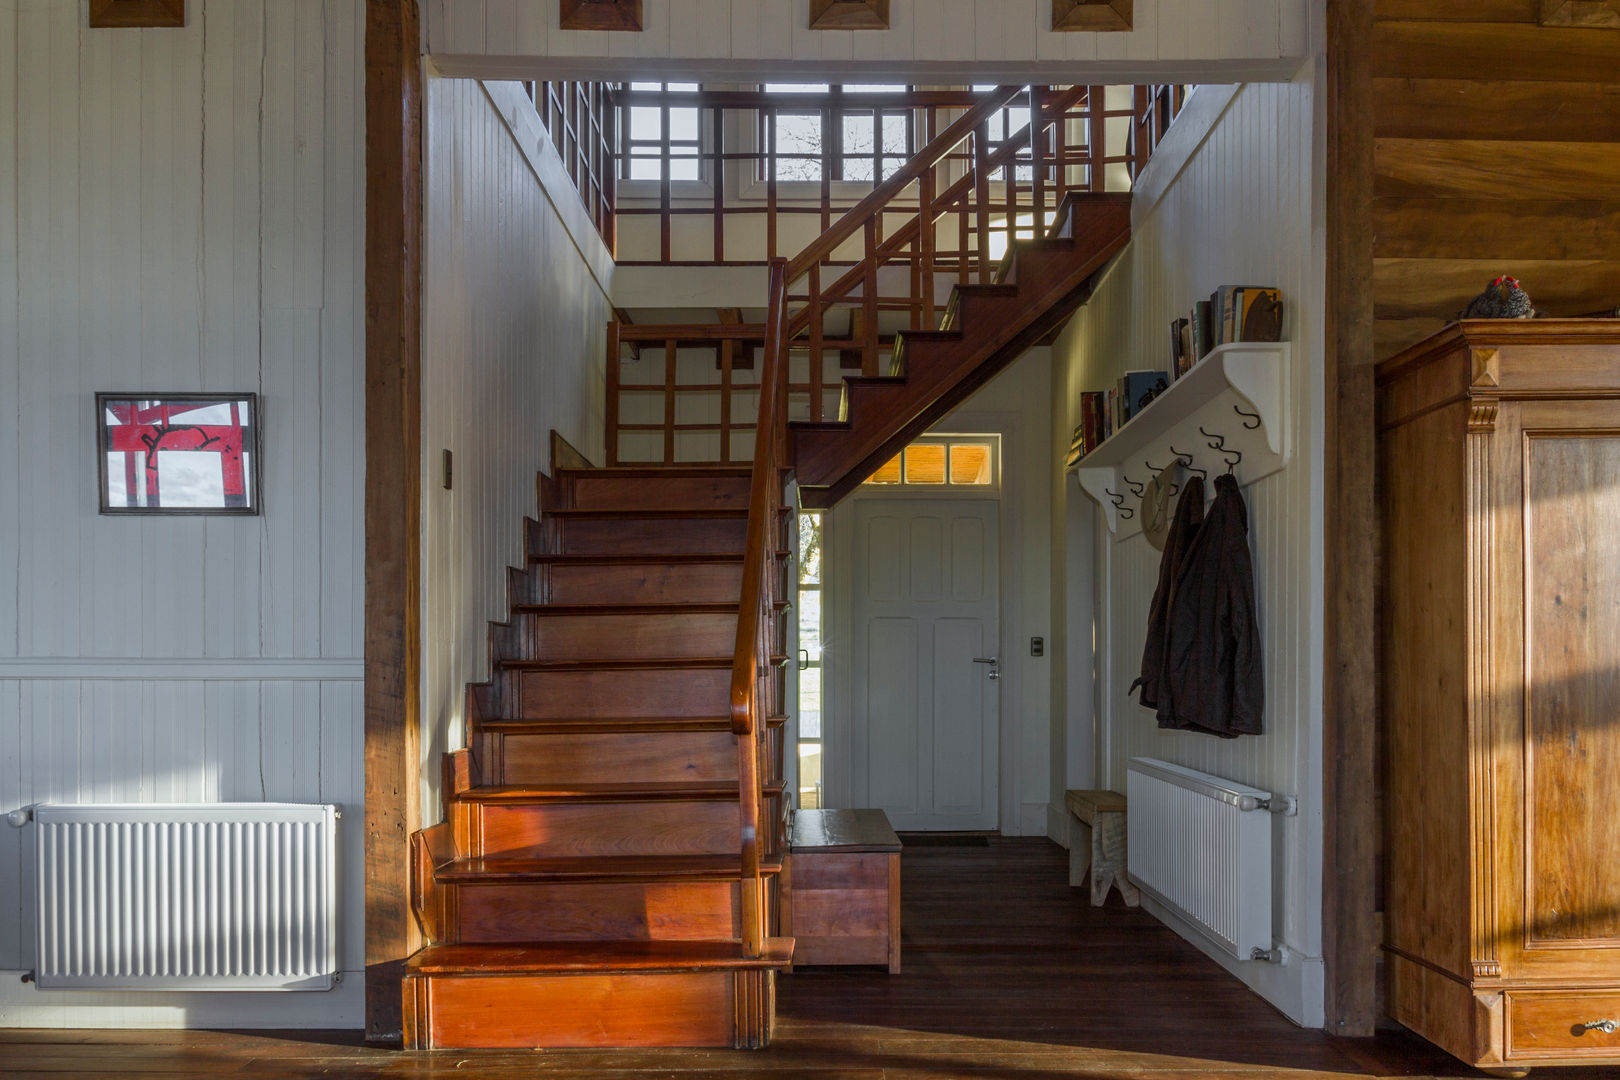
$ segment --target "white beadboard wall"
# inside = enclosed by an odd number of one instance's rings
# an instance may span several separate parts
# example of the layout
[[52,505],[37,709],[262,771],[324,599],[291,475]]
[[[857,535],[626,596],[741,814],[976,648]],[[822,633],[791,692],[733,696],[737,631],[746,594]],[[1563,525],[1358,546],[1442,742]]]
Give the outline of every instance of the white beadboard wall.
[[[283,800],[341,805],[342,984],[330,993],[163,994],[41,993],[17,978],[34,960],[33,831],[0,826],[0,1026],[360,1026],[363,1020],[362,516],[363,146],[361,0],[191,0],[184,30],[88,30],[83,2],[12,0],[0,5],[0,810],[42,802]],[[264,407],[264,516],[249,518],[106,518],[98,515],[93,394],[98,391],[258,391]]]
[[512,78],[618,74],[646,78],[665,72],[753,78],[780,77],[782,61],[794,62],[796,75],[881,73],[889,77],[954,71],[1002,72],[1021,81],[1083,65],[1127,82],[1286,76],[1306,53],[1308,0],[1135,0],[1134,30],[1108,33],[1051,32],[1051,0],[892,0],[887,31],[826,31],[809,29],[809,0],[645,0],[643,32],[562,31],[559,27],[559,0],[422,0],[425,48],[449,74]]
[[[537,515],[536,474],[551,468],[549,438],[553,429],[594,461],[603,461],[604,371],[612,264],[524,91],[516,84],[430,78],[426,90],[424,206],[425,257],[422,448],[423,808],[429,822],[438,818],[440,761],[445,750],[463,745],[465,683],[489,678],[487,622],[507,619],[506,567],[524,565],[523,518]],[[442,453],[453,451],[453,487],[443,489]]]
[[1156,156],[1140,186],[1132,241],[1055,346],[1054,397],[1064,415],[1056,430],[1071,432],[1080,392],[1108,385],[1124,369],[1161,365],[1167,324],[1223,283],[1275,283],[1287,302],[1286,332],[1293,345],[1292,460],[1286,469],[1245,488],[1264,651],[1266,734],[1230,740],[1162,730],[1125,691],[1137,673],[1160,555],[1139,535],[1119,543],[1104,531],[1096,535],[1097,712],[1104,727],[1098,786],[1124,790],[1126,760],[1139,755],[1163,759],[1300,798],[1300,816],[1274,818],[1279,855],[1275,884],[1278,940],[1295,954],[1287,967],[1245,962],[1233,968],[1295,1021],[1312,1027],[1322,1024],[1321,932],[1322,516],[1322,248],[1312,217],[1320,177],[1315,173],[1314,85],[1307,81],[1198,89],[1189,105],[1189,121],[1219,105],[1204,137],[1189,154]]

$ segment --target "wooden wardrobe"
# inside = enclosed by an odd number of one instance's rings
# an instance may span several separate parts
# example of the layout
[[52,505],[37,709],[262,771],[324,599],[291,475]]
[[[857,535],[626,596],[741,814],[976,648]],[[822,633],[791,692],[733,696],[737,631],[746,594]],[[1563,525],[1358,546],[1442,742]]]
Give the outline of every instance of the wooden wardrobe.
[[1470,1064],[1509,1075],[1550,1064],[1620,1064],[1620,320],[1462,321],[1383,363],[1377,369],[1382,562],[1380,596],[1386,1006],[1392,1017]]

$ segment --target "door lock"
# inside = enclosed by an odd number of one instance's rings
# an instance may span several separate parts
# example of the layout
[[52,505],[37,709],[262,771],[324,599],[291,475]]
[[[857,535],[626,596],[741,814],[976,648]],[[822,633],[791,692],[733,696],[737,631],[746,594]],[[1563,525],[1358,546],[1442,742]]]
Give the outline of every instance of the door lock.
[[989,658],[973,658],[973,663],[986,664],[990,665],[990,669],[987,674],[987,677],[992,680],[999,680],[999,659],[996,657]]

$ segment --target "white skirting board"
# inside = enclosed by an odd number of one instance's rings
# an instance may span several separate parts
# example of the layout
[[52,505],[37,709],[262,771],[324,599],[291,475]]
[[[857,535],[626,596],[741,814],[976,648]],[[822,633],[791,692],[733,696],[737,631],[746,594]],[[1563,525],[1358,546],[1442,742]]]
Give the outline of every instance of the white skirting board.
[[345,971],[332,991],[296,993],[272,992],[176,992],[132,991],[114,992],[71,990],[42,991],[22,981],[25,971],[0,969],[0,1028],[263,1029],[356,1029],[364,1027],[364,971]]
[[1325,969],[1323,957],[1305,957],[1285,943],[1286,963],[1280,964],[1256,961],[1240,962],[1210,941],[1206,935],[1168,908],[1144,892],[1141,898],[1141,909],[1150,913],[1219,964],[1233,976],[1265,999],[1292,1021],[1304,1028],[1322,1028],[1325,1023]]

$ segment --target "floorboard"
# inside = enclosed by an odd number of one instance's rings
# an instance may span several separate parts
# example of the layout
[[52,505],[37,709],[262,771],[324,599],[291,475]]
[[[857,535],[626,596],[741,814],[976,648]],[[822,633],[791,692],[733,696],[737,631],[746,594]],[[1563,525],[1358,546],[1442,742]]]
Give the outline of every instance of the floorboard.
[[[1479,1076],[1413,1036],[1390,1032],[1369,1040],[1343,1040],[1297,1027],[1150,916],[1123,906],[1115,893],[1103,909],[1089,907],[1086,891],[1068,888],[1066,853],[1042,839],[991,839],[988,847],[916,847],[902,857],[904,974],[891,977],[875,969],[803,969],[780,978],[777,1038],[767,1051],[399,1052],[363,1046],[359,1032],[263,1032],[0,1030],[0,1077],[10,1080],[80,1076],[293,1078],[482,1077],[539,1077],[559,1080],[724,1077],[775,1080],[1316,1080],[1371,1076]],[[1612,1069],[1560,1069],[1557,1080],[1613,1080]]]

